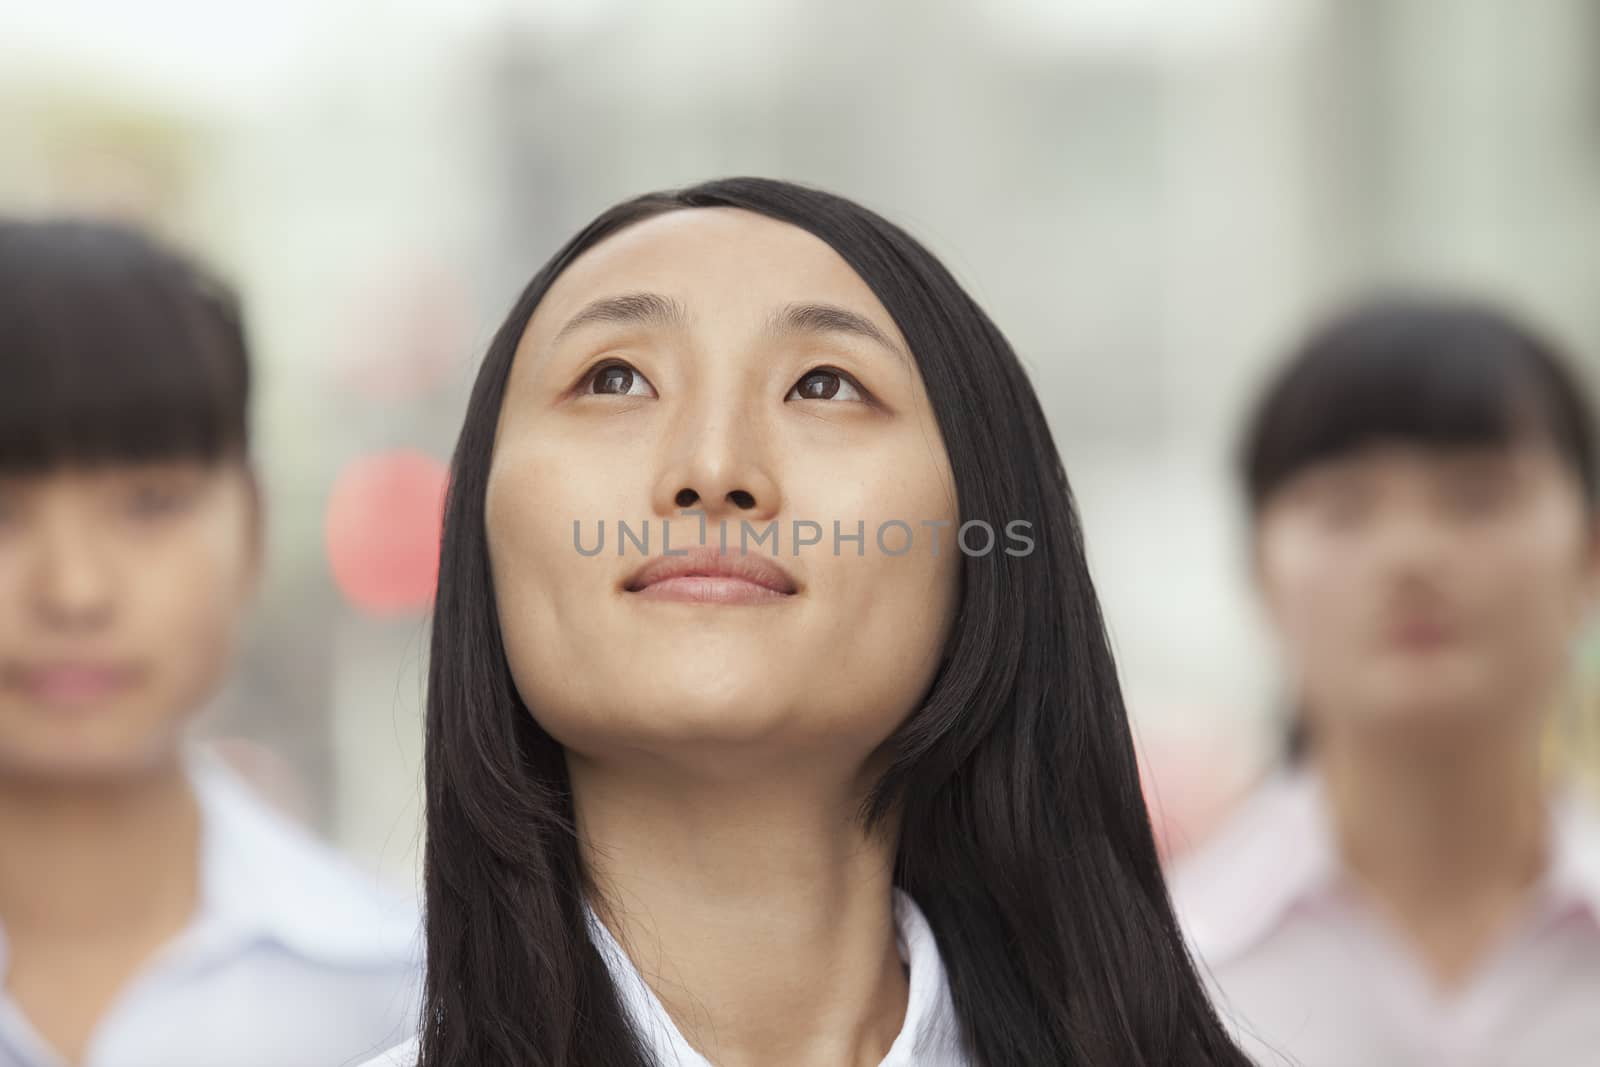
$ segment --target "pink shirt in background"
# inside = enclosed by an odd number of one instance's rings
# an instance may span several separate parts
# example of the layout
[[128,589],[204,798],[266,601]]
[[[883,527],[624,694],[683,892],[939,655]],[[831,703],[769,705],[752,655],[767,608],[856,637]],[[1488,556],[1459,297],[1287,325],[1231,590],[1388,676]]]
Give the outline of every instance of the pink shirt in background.
[[1172,876],[1173,901],[1221,1016],[1247,1051],[1262,1064],[1300,1064],[1304,1067],[1595,1067],[1600,1064],[1600,818],[1574,794],[1558,792],[1550,804],[1553,858],[1525,913],[1456,990],[1441,994],[1400,931],[1372,908],[1342,873],[1318,775],[1308,768],[1275,773],[1208,842],[1177,864]]

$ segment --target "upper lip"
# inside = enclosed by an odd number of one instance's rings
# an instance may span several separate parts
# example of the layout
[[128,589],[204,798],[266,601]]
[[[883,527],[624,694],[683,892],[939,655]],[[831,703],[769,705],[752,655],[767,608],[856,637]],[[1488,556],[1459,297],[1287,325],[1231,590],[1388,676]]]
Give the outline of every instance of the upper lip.
[[785,594],[794,594],[799,587],[787,571],[773,561],[754,554],[732,551],[725,554],[710,546],[698,546],[687,549],[681,554],[655,556],[633,573],[625,585],[626,591],[637,591],[657,582],[673,578],[694,576],[731,578],[748,582]]

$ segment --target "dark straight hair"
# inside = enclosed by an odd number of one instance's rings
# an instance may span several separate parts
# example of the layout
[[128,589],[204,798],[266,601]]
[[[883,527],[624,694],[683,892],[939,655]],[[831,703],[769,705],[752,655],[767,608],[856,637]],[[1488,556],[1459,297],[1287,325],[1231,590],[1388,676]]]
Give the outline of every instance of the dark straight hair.
[[65,465],[90,465],[183,457],[213,460],[248,453],[250,366],[239,304],[232,290],[200,264],[127,224],[83,219],[24,220],[0,218],[0,449],[0,473],[39,473]]
[[1002,333],[924,246],[878,215],[838,196],[774,179],[730,178],[631,199],[606,211],[565,244],[530,281],[491,343],[476,381],[454,457],[446,511],[427,691],[425,884],[427,965],[420,1057],[421,1067],[632,1067],[650,1062],[585,931],[584,894],[593,890],[580,857],[563,750],[524,705],[514,686],[497,621],[485,536],[485,490],[498,415],[518,340],[549,285],[577,256],[626,227],[670,211],[737,207],[797,226],[827,242],[871,287],[902,331],[922,373],[953,469],[962,521],[1031,519],[1038,547],[1026,558],[993,553],[963,558],[961,605],[942,669],[926,698],[889,739],[888,767],[859,814],[869,829],[901,816],[894,879],[924,910],[945,961],[961,1028],[975,1063],[992,1066],[1247,1064],[1213,1012],[1174,919],[1140,787],[1132,738],[1067,478],[1034,391]]
[[[1441,450],[1476,447],[1509,447],[1520,440],[1541,439],[1552,445],[1572,476],[1591,515],[1600,512],[1600,463],[1597,459],[1594,420],[1585,386],[1558,347],[1527,321],[1486,301],[1435,293],[1394,291],[1354,301],[1313,326],[1263,391],[1242,435],[1237,458],[1238,478],[1253,521],[1281,490],[1305,471],[1375,444],[1405,443]],[[1304,758],[1310,740],[1305,716],[1297,710],[1290,713],[1283,747],[1290,762]]]

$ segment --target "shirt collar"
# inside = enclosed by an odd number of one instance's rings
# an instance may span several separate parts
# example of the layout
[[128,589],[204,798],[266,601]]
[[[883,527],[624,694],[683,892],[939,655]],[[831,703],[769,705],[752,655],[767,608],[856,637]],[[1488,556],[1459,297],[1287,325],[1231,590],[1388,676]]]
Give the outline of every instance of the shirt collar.
[[414,899],[395,893],[270,806],[219,757],[197,745],[189,745],[183,758],[201,810],[200,899],[195,925],[197,935],[221,941],[269,940],[300,956],[333,966],[393,966],[417,960],[420,955],[420,922]]
[[[961,1050],[959,1032],[945,971],[931,927],[911,897],[897,886],[893,891],[893,913],[898,951],[908,970],[909,993],[906,1014],[901,1030],[879,1067],[965,1067],[968,1061]],[[585,907],[590,936],[602,956],[629,1017],[664,1067],[710,1067],[709,1061],[688,1043],[628,956],[586,900]]]
[[1274,770],[1210,842],[1178,864],[1172,876],[1172,896],[1185,932],[1201,957],[1213,962],[1241,953],[1262,937],[1292,909],[1334,889],[1340,867],[1319,775],[1298,766]]
[[[225,954],[251,942],[272,941],[302,957],[335,966],[419,967],[422,952],[419,913],[412,899],[380,889],[371,878],[264,803],[236,773],[212,753],[191,742],[181,756],[200,809],[200,877],[198,910],[184,933],[184,943],[191,952]],[[8,969],[9,944],[0,923],[0,980]]]
[[[1172,879],[1174,905],[1197,954],[1215,964],[1252,948],[1294,909],[1313,905],[1338,889],[1342,871],[1321,777],[1309,764],[1275,770],[1211,842],[1176,867]],[[1561,912],[1583,911],[1600,923],[1600,821],[1585,800],[1565,785],[1550,792],[1548,829],[1552,859],[1540,886],[1547,906]]]
[[1594,923],[1600,924],[1600,821],[1589,798],[1581,794],[1571,784],[1565,784],[1552,793],[1550,805],[1550,828],[1553,844],[1552,858],[1546,881],[1552,904],[1557,910],[1585,912]]

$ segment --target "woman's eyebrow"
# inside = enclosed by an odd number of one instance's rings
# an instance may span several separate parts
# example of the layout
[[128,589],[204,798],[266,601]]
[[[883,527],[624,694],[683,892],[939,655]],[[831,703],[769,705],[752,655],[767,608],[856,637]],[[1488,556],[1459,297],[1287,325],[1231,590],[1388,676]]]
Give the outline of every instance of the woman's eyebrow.
[[557,333],[551,343],[557,343],[570,334],[585,326],[596,323],[628,324],[652,326],[663,328],[680,328],[688,322],[687,308],[674,299],[650,292],[635,292],[594,300],[572,317]]
[[778,336],[799,333],[822,333],[837,332],[855,335],[871,341],[886,349],[900,360],[909,362],[905,353],[886,333],[863,315],[836,305],[821,303],[800,303],[788,305],[770,315],[766,328],[769,335]]
[[[687,324],[689,317],[686,307],[675,299],[652,292],[635,292],[597,299],[586,305],[560,328],[551,343],[555,344],[585,326],[597,323],[642,325],[663,328],[680,328]],[[885,332],[863,315],[840,306],[826,303],[807,302],[786,305],[769,316],[764,330],[771,336],[840,332],[864,338],[882,347],[901,360],[909,362],[905,353]]]

